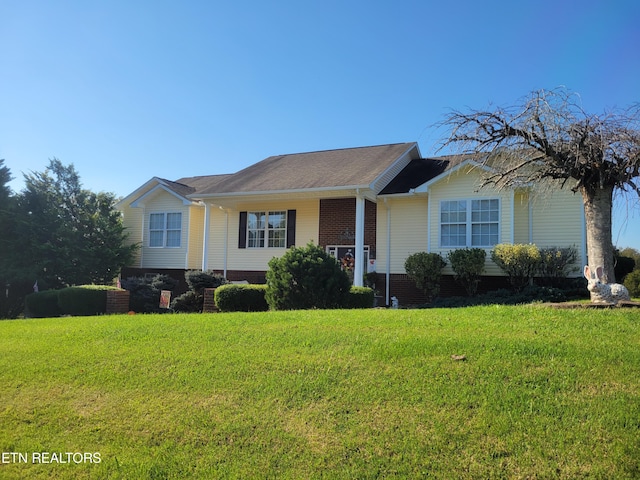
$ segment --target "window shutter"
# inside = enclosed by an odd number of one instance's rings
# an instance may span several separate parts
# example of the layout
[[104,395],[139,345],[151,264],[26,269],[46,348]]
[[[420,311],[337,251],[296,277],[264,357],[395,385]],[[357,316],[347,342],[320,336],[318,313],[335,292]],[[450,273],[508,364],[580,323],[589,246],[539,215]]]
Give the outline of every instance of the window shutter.
[[239,235],[238,248],[246,248],[247,234],[247,211],[241,211],[239,218]]
[[287,210],[287,234],[286,247],[288,248],[294,246],[296,241],[295,237],[296,225],[296,210]]

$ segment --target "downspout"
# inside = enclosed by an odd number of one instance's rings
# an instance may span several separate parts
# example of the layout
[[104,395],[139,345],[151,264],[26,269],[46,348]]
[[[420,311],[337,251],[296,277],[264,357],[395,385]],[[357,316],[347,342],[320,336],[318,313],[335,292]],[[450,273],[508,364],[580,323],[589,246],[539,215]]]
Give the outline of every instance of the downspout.
[[143,258],[144,254],[144,250],[145,244],[144,246],[145,238],[145,223],[146,209],[143,204],[142,210],[141,227],[141,238],[140,259],[140,263],[139,268],[143,268],[144,264],[144,260]]
[[533,208],[531,198],[531,192],[529,192],[528,195],[528,219],[529,223],[528,230],[529,228],[528,237],[528,242],[529,244],[533,244]]
[[189,269],[189,264],[190,242],[190,237],[189,232],[190,234],[191,216],[191,210],[190,206],[187,210],[187,223],[186,223],[189,228],[186,229],[185,236],[186,247],[185,250],[185,258],[184,269],[187,270]]
[[202,202],[204,206],[205,210],[203,242],[202,265],[202,270],[207,272],[208,268],[208,256],[209,248],[210,226],[210,203]]
[[385,305],[390,305],[390,274],[391,262],[390,258],[391,254],[391,218],[390,205],[387,198],[385,196],[384,202],[386,209],[386,236],[387,234],[386,243],[387,250],[386,255],[386,278]]
[[511,210],[510,214],[511,244],[514,244],[515,240],[515,189],[511,189]]
[[221,207],[218,207],[224,212],[225,216],[225,230],[224,235],[223,258],[223,276],[226,280],[227,276],[227,270],[228,248],[228,225],[229,219],[228,210]]

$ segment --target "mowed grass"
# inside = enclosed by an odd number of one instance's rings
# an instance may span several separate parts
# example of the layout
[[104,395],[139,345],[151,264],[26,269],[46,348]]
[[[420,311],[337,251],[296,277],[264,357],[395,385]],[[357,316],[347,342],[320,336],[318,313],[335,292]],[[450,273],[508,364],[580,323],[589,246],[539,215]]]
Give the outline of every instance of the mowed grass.
[[[0,322],[0,452],[25,452],[29,462],[0,464],[0,478],[172,479],[177,478],[345,478],[479,478],[640,478],[640,310],[559,310],[538,306],[490,306],[459,309],[273,312],[246,314],[109,316],[9,321]],[[32,452],[100,452],[101,463],[31,463]],[[452,360],[451,355],[464,355],[466,360]]]

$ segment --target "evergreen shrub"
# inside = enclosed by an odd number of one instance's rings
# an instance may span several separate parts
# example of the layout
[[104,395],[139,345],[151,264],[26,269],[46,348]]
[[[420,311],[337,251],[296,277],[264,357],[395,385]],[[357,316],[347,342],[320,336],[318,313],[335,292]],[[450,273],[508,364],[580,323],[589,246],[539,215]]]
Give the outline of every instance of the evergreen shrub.
[[265,311],[269,309],[265,296],[267,285],[261,284],[225,284],[216,289],[214,295],[215,304],[221,312],[229,312],[242,311],[246,312]]
[[416,286],[424,292],[429,302],[437,297],[440,291],[441,271],[446,266],[446,262],[439,253],[433,253],[419,252],[409,256],[405,261],[405,270],[408,276],[415,282]]
[[351,286],[349,293],[349,300],[346,308],[356,309],[367,308],[372,308],[374,303],[374,299],[375,293],[373,289],[369,287],[363,287]]
[[185,280],[190,290],[173,299],[171,306],[174,311],[178,312],[191,313],[202,312],[204,303],[204,290],[207,288],[216,288],[229,282],[224,277],[211,271],[192,270],[185,272]]
[[57,317],[61,315],[61,311],[58,305],[58,296],[59,290],[46,290],[44,291],[36,292],[29,294],[25,297],[25,316],[33,318],[40,318]]
[[160,313],[169,311],[159,307],[161,291],[166,290],[173,291],[177,285],[177,281],[169,276],[159,274],[150,278],[146,277],[130,277],[121,281],[122,288],[130,291],[130,307],[132,311],[139,313]]
[[485,269],[486,251],[480,248],[466,248],[453,250],[448,253],[448,259],[454,272],[456,281],[461,284],[469,296],[475,295],[481,276]]
[[58,305],[62,314],[65,315],[82,316],[102,314],[106,313],[106,308],[107,290],[118,290],[118,288],[109,286],[99,285],[84,285],[64,288],[58,291]]
[[266,276],[267,283],[266,298],[269,307],[274,310],[343,308],[348,302],[348,297],[351,284],[346,272],[343,271],[337,261],[318,245],[310,243],[303,247],[294,247],[290,249],[280,258],[271,258]]

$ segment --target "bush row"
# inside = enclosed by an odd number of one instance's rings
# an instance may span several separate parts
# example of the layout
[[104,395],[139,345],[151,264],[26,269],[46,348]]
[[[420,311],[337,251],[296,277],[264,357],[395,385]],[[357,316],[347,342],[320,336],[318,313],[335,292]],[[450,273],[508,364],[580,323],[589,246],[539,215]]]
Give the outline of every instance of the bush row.
[[59,290],[48,290],[40,292],[35,292],[27,295],[25,299],[26,311],[26,316],[36,318],[55,317],[63,315],[69,315],[80,316],[104,314],[106,312],[107,290],[119,290],[115,287],[99,285],[87,285],[82,286],[67,287]]
[[[248,312],[269,310],[269,306],[266,299],[266,294],[269,287],[265,284],[227,284],[216,288],[214,296],[216,305],[221,312],[228,312],[243,311]],[[346,302],[339,306],[341,308],[369,308],[373,306],[374,300],[374,290],[368,287],[356,287],[352,286],[346,298]]]

